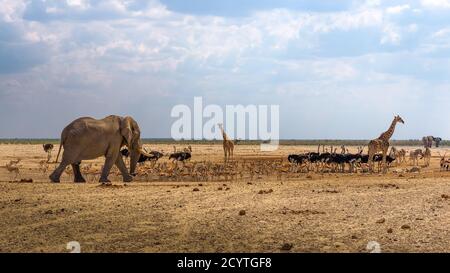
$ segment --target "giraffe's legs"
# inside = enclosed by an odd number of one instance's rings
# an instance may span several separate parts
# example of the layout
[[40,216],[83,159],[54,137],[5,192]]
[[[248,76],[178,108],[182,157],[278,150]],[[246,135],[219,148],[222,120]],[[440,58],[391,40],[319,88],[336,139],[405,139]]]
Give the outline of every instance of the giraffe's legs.
[[388,147],[384,147],[383,152],[383,157],[382,161],[383,173],[386,173],[387,171],[387,169],[386,160]]
[[373,148],[369,146],[368,157],[368,162],[369,172],[373,172],[373,157],[374,155]]

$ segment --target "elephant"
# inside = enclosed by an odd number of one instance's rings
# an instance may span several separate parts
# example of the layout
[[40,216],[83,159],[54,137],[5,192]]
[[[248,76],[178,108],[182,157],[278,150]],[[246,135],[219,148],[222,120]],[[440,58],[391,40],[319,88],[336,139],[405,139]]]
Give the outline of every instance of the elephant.
[[440,144],[440,143],[442,140],[442,138],[438,137],[433,137],[433,139],[435,142],[436,148],[438,148]]
[[422,141],[425,149],[426,148],[430,148],[432,147],[432,143],[434,139],[433,136],[424,136],[422,139]]
[[[64,147],[64,151],[62,155],[62,160],[60,164],[49,177],[51,181],[56,183],[60,182],[60,177],[66,166],[71,165],[74,173],[74,182],[86,182],[80,171],[80,164],[82,160],[88,160],[97,158],[101,156],[105,156],[105,160],[100,178],[100,182],[109,182],[108,177],[110,171],[113,165],[116,165],[121,172],[124,182],[131,182],[133,179],[132,175],[135,175],[136,165],[141,154],[148,155],[142,148],[142,144],[140,138],[140,129],[137,123],[133,118],[128,116],[122,117],[114,115],[110,115],[102,119],[96,119],[89,117],[84,117],[76,119],[64,128],[61,134],[61,142],[55,163],[57,163],[61,148]],[[120,150],[125,144],[130,152],[130,171],[129,173],[120,154]]]

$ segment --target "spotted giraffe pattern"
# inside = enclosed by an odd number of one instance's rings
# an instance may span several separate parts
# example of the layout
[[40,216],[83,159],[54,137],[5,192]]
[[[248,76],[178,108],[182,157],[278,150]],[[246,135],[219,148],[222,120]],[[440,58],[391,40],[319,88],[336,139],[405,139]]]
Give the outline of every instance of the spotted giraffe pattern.
[[386,158],[389,147],[389,141],[393,134],[395,130],[396,124],[399,122],[403,124],[405,124],[404,123],[403,119],[399,116],[397,114],[392,122],[388,130],[384,132],[376,139],[370,141],[368,147],[369,160],[368,161],[370,170],[372,171],[373,169],[373,157],[376,153],[381,152],[382,152],[383,156],[383,172],[386,172]]

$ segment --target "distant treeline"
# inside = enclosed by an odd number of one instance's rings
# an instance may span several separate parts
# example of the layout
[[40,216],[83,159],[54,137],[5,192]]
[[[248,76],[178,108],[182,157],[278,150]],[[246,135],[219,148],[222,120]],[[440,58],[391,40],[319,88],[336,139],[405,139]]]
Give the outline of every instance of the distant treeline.
[[[369,140],[337,140],[327,139],[305,140],[285,139],[280,141],[280,145],[309,145],[316,146],[320,144],[322,145],[331,146],[349,145],[354,146],[364,146],[368,144]],[[145,144],[172,144],[176,142],[176,145],[203,144],[221,144],[223,140],[185,140],[175,141],[170,138],[145,138],[141,140]],[[60,140],[58,139],[24,139],[16,138],[14,139],[0,139],[0,144],[42,144],[47,143],[58,144]],[[411,139],[409,140],[391,140],[391,145],[396,146],[421,146],[423,141],[416,139]],[[239,140],[237,145],[254,145],[264,143],[260,140]],[[441,143],[442,146],[450,146],[450,140],[443,140]]]

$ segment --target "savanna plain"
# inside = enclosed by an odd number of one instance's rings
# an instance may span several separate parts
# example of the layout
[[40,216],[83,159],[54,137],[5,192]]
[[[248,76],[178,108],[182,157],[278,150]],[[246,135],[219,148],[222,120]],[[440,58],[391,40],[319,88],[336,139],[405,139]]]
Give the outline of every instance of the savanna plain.
[[[125,183],[115,169],[110,174],[111,184],[101,184],[97,180],[104,158],[83,162],[80,167],[88,183],[74,183],[70,170],[64,173],[60,183],[51,183],[47,177],[55,169],[55,163],[46,163],[47,155],[40,144],[0,144],[0,252],[68,252],[67,243],[73,241],[80,242],[81,252],[369,252],[368,243],[375,240],[383,252],[450,252],[450,171],[441,171],[439,161],[449,147],[433,148],[430,166],[425,168],[423,160],[419,160],[419,167],[414,167],[407,160],[399,164],[393,163],[386,174],[378,173],[358,172],[309,171],[293,166],[287,160],[287,154],[317,151],[317,146],[286,145],[273,152],[261,152],[259,145],[236,144],[233,158],[225,166],[221,144],[192,144],[192,159],[185,163],[172,163],[166,155],[156,163],[146,162],[138,167],[139,171],[133,182]],[[180,149],[185,148],[175,143],[144,145],[149,150],[158,150],[168,154],[176,145]],[[17,172],[9,171],[4,165],[19,159]],[[54,161],[59,146],[55,145],[50,162]],[[356,152],[357,146],[348,146],[349,150]],[[421,147],[401,147],[408,151]]]

